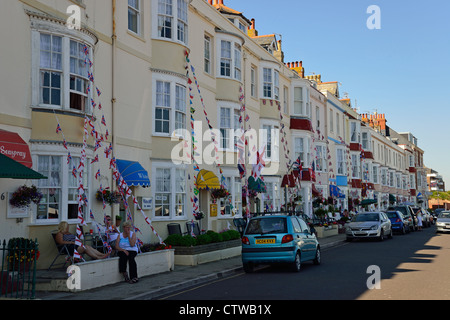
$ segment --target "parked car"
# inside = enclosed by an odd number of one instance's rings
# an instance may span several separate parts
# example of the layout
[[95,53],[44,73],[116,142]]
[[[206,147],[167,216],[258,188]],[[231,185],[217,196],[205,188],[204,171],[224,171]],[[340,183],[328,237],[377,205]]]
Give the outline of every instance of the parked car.
[[437,232],[450,232],[450,211],[441,211],[438,216],[437,219],[436,224],[437,228]]
[[410,231],[409,230],[409,226],[405,223],[405,219],[400,211],[389,211],[385,212],[386,216],[390,219],[391,223],[392,230],[395,232],[402,233],[400,234],[405,234]]
[[392,239],[393,233],[391,222],[384,212],[364,212],[358,214],[352,218],[351,222],[346,225],[346,236],[347,242],[357,238],[377,238],[381,241],[384,240],[385,235]]
[[416,218],[412,209],[410,205],[396,205],[398,206],[393,206],[388,208],[388,211],[400,211],[402,214],[406,222],[409,227],[410,231],[414,231],[416,230],[417,222],[417,218]]
[[268,264],[287,263],[291,265],[294,271],[300,271],[302,262],[311,261],[317,265],[321,263],[321,256],[319,243],[314,233],[313,234],[304,220],[296,216],[278,215],[265,215],[251,218],[244,232],[242,239],[242,261],[245,272],[252,272],[255,265],[260,264]]

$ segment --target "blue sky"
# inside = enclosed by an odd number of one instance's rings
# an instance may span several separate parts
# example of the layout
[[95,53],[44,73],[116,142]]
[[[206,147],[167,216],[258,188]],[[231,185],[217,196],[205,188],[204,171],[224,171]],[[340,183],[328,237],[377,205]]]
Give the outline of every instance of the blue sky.
[[[314,73],[322,75],[322,81],[337,81],[341,82],[340,93],[347,92],[352,101],[353,106],[357,105],[360,113],[384,113],[390,127],[399,132],[412,132],[418,139],[418,145],[425,151],[424,160],[426,166],[438,171],[444,178],[447,190],[450,190],[450,100],[447,96],[449,92],[450,58],[450,0],[413,1],[397,0],[325,0],[315,1],[279,0],[275,2],[267,0],[223,0],[226,6],[242,12],[249,19],[255,18],[259,35],[276,33],[282,35],[282,48],[285,54],[285,62],[302,61],[307,75]],[[369,5],[377,5],[381,12],[381,30],[368,30],[366,23],[371,15],[366,12]]]

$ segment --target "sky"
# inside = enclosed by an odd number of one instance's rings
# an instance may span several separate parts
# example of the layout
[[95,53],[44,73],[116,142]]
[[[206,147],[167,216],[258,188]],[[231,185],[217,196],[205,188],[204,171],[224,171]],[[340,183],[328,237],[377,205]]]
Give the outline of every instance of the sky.
[[[450,191],[450,100],[448,96],[450,84],[450,1],[446,0],[411,1],[401,0],[322,0],[318,1],[302,0],[224,0],[225,5],[243,13],[246,18],[256,20],[256,28],[259,34],[280,34],[286,62],[303,61],[306,75],[321,74],[323,82],[337,81],[341,84],[340,89],[341,96],[347,93],[353,106],[358,108],[359,113],[372,113],[376,112],[385,114],[389,126],[398,132],[411,132],[418,140],[418,145],[424,152],[424,164],[442,175],[446,184],[446,189]],[[373,5],[379,6],[380,29],[368,29],[367,21],[373,22],[373,11],[367,12],[368,8]]]

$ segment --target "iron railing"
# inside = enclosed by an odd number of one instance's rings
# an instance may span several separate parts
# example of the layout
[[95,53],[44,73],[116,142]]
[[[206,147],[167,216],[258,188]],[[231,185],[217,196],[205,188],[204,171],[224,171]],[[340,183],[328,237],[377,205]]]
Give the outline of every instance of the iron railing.
[[39,256],[38,244],[37,239],[33,241],[29,239],[19,238],[14,238],[6,242],[4,239],[0,248],[1,267],[0,284],[0,297],[16,299],[35,299],[36,277],[36,261]]

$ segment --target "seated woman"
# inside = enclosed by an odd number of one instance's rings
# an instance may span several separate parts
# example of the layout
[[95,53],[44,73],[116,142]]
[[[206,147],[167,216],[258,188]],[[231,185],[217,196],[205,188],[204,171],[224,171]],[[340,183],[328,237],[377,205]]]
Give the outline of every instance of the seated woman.
[[73,255],[75,248],[78,253],[82,254],[86,253],[89,256],[94,259],[103,259],[109,256],[109,253],[104,254],[87,245],[83,247],[75,245],[76,237],[68,231],[69,227],[69,223],[63,221],[58,224],[58,232],[55,238],[57,243],[61,245],[67,245],[68,249],[69,249],[69,253]]
[[[130,283],[134,283],[138,282],[137,268],[137,264],[134,258],[138,255],[138,251],[136,233],[131,231],[132,225],[130,221],[124,222],[123,229],[124,231],[117,237],[116,242],[116,250],[118,250],[119,262],[119,271],[124,277],[125,281]],[[128,261],[130,275],[128,277],[127,268],[127,263]]]

